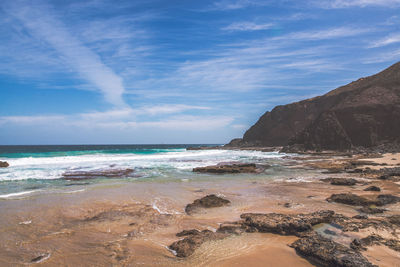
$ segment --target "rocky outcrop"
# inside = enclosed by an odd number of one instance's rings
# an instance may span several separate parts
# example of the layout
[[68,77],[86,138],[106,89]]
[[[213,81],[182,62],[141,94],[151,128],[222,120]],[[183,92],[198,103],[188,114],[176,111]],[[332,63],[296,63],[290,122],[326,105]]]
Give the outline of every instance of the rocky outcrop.
[[0,161],[0,168],[4,168],[9,167],[9,164],[6,162]]
[[198,210],[202,208],[212,208],[225,206],[230,204],[230,201],[226,199],[217,196],[213,194],[204,197],[200,199],[196,199],[193,203],[187,205],[185,209],[185,212],[190,215],[194,213]]
[[63,179],[70,180],[81,180],[99,178],[120,178],[135,177],[134,173],[134,169],[112,169],[106,170],[84,171],[79,171],[65,172],[63,175]]
[[314,263],[318,266],[330,267],[334,266],[343,267],[352,267],[356,266],[361,267],[370,267],[375,266],[368,261],[362,254],[355,250],[335,242],[316,233],[314,233],[305,237],[301,238],[290,245],[292,247],[296,250],[296,252],[310,261]]
[[398,134],[400,130],[400,63],[398,63],[375,75],[366,78],[362,78],[345,86],[336,89],[322,96],[316,97],[287,105],[275,107],[272,111],[266,112],[244,135],[242,140],[234,139],[226,146],[290,146],[285,151],[312,150],[346,150],[361,147],[384,147],[384,149],[396,149],[400,147],[400,138]]
[[374,234],[373,234],[364,238],[358,239],[354,239],[350,245],[351,248],[355,250],[367,250],[368,245],[369,246],[376,245],[384,245],[396,251],[400,251],[400,240],[392,239],[386,239],[378,235]]
[[304,232],[310,231],[313,225],[330,222],[334,213],[333,211],[328,210],[322,211],[306,214],[288,215],[275,213],[263,214],[256,214],[252,213],[242,214],[240,218],[244,220],[242,225],[244,225],[249,229],[260,232],[269,233],[275,233],[283,235],[299,235]]
[[366,188],[365,187],[364,191],[373,191],[378,192],[382,190],[378,187],[376,186],[370,186]]
[[256,173],[260,171],[257,168],[256,164],[250,163],[248,164],[233,164],[217,165],[202,167],[198,167],[193,169],[193,172],[206,173],[214,173],[218,174],[231,173]]

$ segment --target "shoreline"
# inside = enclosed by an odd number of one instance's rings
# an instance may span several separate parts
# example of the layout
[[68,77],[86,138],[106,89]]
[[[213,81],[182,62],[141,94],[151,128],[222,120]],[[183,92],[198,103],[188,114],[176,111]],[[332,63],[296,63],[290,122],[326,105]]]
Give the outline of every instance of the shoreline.
[[[332,194],[348,192],[363,196],[372,197],[378,194],[399,194],[399,181],[391,178],[386,180],[378,179],[381,174],[373,172],[379,169],[396,167],[400,162],[399,154],[389,154],[382,157],[365,159],[360,157],[308,155],[292,156],[285,167],[290,168],[310,168],[316,170],[316,177],[307,181],[293,180],[284,181],[251,179],[252,175],[244,179],[229,179],[177,182],[122,183],[114,186],[106,185],[89,186],[86,191],[67,194],[54,194],[34,196],[15,200],[3,200],[1,208],[2,230],[0,234],[2,240],[6,240],[0,250],[0,262],[2,266],[21,265],[34,262],[47,266],[71,264],[118,265],[143,264],[147,266],[206,266],[209,258],[216,262],[214,266],[234,266],[234,264],[246,263],[250,266],[284,266],[290,264],[301,266],[312,266],[307,260],[296,254],[294,249],[286,246],[299,238],[292,236],[283,236],[270,233],[248,234],[230,237],[222,240],[206,242],[188,258],[182,259],[177,258],[166,247],[178,239],[175,234],[183,230],[192,229],[207,229],[215,231],[221,223],[237,221],[242,213],[268,213],[273,212],[287,214],[307,213],[328,209],[350,217],[360,214],[357,207],[326,201]],[[210,194],[218,194],[231,201],[231,206],[203,210],[193,215],[186,215],[183,208],[194,200]],[[396,258],[396,252],[381,245],[369,248],[362,253],[370,262],[383,266],[393,266],[400,263],[400,259]],[[318,175],[322,177],[354,178],[361,183],[349,186],[339,186],[318,180]],[[390,215],[400,214],[400,206],[398,202],[384,207],[388,210],[381,214],[367,215],[371,218],[383,219]],[[361,238],[373,232],[387,237],[390,233],[368,228],[348,235]],[[363,190],[370,185],[375,185],[381,188],[382,192],[369,192]],[[348,172],[362,167],[366,172]],[[323,172],[330,169],[338,172],[328,174]],[[350,163],[365,161],[363,165]]]

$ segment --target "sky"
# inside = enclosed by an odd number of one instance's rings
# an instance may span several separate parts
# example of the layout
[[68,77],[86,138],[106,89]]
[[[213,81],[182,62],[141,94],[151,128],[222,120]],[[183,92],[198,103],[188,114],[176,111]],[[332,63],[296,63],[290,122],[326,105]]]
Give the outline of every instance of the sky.
[[375,74],[400,60],[400,0],[175,0],[123,0],[119,1],[95,0],[84,1],[48,0],[0,0],[0,144],[160,144],[205,143],[222,144],[242,135],[265,112],[275,107],[325,93],[359,78]]

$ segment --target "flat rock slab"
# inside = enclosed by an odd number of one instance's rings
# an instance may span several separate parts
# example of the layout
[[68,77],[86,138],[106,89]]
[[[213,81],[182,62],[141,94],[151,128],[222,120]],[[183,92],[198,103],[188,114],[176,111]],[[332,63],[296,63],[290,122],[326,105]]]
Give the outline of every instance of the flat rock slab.
[[261,170],[257,168],[256,164],[251,163],[249,164],[235,164],[217,165],[202,167],[198,167],[193,169],[193,172],[206,173],[224,174],[225,173],[257,173]]
[[350,186],[355,185],[358,181],[356,179],[350,178],[324,178],[326,179],[321,179],[321,181],[326,182],[330,182],[330,184],[335,185],[339,185]]
[[244,225],[249,229],[255,231],[267,233],[275,233],[283,235],[294,235],[298,236],[305,232],[312,230],[312,226],[317,224],[324,223],[329,223],[334,215],[334,212],[330,210],[325,210],[307,214],[288,215],[275,213],[262,214],[252,213],[241,214],[243,221],[242,225]]
[[370,186],[366,188],[365,187],[364,191],[373,191],[378,192],[382,190],[378,187],[376,186]]
[[79,171],[65,172],[62,176],[63,179],[70,180],[81,180],[99,178],[119,178],[136,177],[132,174],[134,173],[134,169],[128,169],[130,168],[126,169],[113,169],[105,170],[83,171]]
[[4,161],[0,161],[0,168],[4,168],[9,167],[9,163]]
[[350,193],[342,193],[338,194],[332,194],[326,201],[340,203],[349,205],[358,206],[368,206],[372,205],[379,206],[383,206],[389,204],[394,204],[398,202],[400,202],[400,197],[388,194],[383,194],[379,195],[374,199],[369,199],[365,197],[357,195]]
[[228,200],[217,196],[213,194],[204,197],[200,199],[196,199],[193,203],[187,205],[184,211],[188,214],[192,214],[201,208],[212,208],[225,206],[230,204],[231,202]]
[[362,254],[355,250],[335,242],[331,240],[321,236],[318,234],[314,233],[310,235],[302,238],[301,238],[290,245],[292,247],[296,250],[296,252],[311,262],[316,263],[317,266],[332,267],[332,266],[345,267],[371,267],[375,266],[368,261]]

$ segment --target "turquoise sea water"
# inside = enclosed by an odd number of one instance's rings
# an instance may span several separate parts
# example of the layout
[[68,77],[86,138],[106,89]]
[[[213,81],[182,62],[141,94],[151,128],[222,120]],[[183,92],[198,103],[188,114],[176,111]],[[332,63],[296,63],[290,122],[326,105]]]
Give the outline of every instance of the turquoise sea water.
[[[0,168],[0,200],[36,194],[64,192],[66,190],[83,190],[87,186],[104,183],[106,184],[122,182],[137,182],[156,181],[160,182],[197,180],[206,179],[223,179],[229,176],[212,176],[193,173],[192,168],[217,164],[221,162],[252,162],[272,165],[267,172],[257,177],[264,177],[284,175],[284,169],[281,165],[284,154],[272,152],[226,150],[185,150],[192,145],[77,145],[75,146],[0,146],[0,161],[7,161],[11,166],[7,168]],[[134,169],[134,173],[130,177],[112,179],[103,177],[74,181],[63,179],[63,173],[117,170],[129,169]]]

